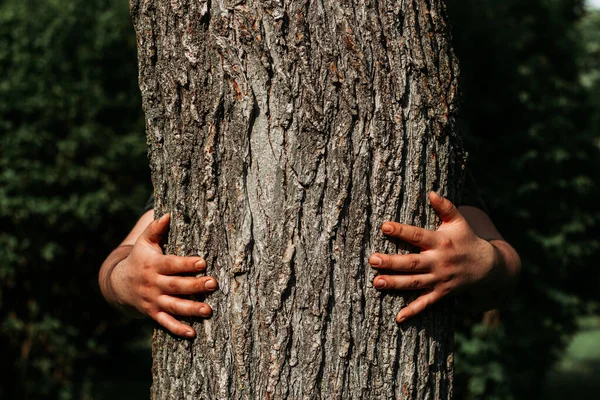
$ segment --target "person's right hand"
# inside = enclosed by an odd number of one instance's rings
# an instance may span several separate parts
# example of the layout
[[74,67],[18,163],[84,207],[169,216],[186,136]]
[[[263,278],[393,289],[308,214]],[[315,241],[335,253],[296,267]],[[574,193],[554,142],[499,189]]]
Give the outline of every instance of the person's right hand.
[[180,295],[189,295],[209,293],[217,289],[217,281],[211,277],[177,276],[182,274],[197,273],[206,269],[206,262],[198,257],[182,257],[164,254],[160,245],[169,225],[169,214],[165,214],[161,218],[150,223],[134,244],[130,254],[117,264],[111,275],[112,287],[119,304],[126,309],[133,309],[150,317],[173,334],[181,337],[194,338],[196,333],[193,328],[177,320],[174,316],[197,317],[211,317],[212,309],[208,304],[181,298]]

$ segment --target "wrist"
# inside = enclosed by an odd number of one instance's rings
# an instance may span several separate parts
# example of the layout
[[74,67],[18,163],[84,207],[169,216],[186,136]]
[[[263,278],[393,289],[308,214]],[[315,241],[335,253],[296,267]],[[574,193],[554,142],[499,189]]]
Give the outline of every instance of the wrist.
[[501,287],[503,287],[502,269],[504,259],[501,250],[490,240],[480,238],[480,246],[478,246],[478,252],[480,256],[478,263],[477,273],[472,277],[473,281],[465,291],[459,296],[460,308],[464,311],[471,313],[476,313],[495,308],[500,303],[501,297]]
[[488,241],[494,247],[498,257],[495,264],[495,268],[498,280],[503,283],[503,291],[507,296],[512,294],[516,286],[517,281],[520,275],[521,267],[521,263],[520,258],[515,249],[503,239],[493,239]]
[[125,284],[125,280],[122,274],[126,261],[130,254],[133,246],[129,245],[123,245],[116,248],[106,259],[101,268],[99,275],[99,283],[102,294],[108,303],[114,307],[128,314],[132,314],[132,307],[129,306],[124,295],[127,291],[121,287]]
[[501,239],[486,240],[489,251],[486,264],[487,273],[482,280],[472,289],[468,295],[473,304],[473,311],[481,312],[493,309],[501,306],[506,300],[510,298],[515,288],[518,275],[517,264],[520,266],[520,261],[518,261],[518,256],[514,250],[508,243]]
[[490,245],[492,250],[491,263],[490,274],[489,278],[494,281],[501,279],[501,275],[500,277],[499,274],[503,269],[505,265],[505,261],[503,252],[494,244],[498,240],[491,239],[493,240],[486,240]]
[[124,314],[130,317],[136,317],[140,318],[144,316],[141,312],[137,310],[130,296],[131,291],[129,288],[129,281],[127,277],[128,257],[130,256],[127,256],[116,263],[113,268],[109,277],[109,281],[113,294],[111,304]]

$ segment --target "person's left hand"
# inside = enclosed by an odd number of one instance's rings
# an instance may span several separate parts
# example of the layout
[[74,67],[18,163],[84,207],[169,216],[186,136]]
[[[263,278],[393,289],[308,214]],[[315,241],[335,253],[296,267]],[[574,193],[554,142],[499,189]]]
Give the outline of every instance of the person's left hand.
[[[466,220],[459,211],[449,200],[432,191],[429,196],[431,204],[443,222],[436,232],[395,222],[385,222],[382,226],[382,232],[386,235],[403,240],[422,249],[420,253],[386,255],[378,253],[373,254],[369,260],[370,265],[383,273],[374,278],[374,288],[381,290],[423,290],[422,294],[397,314],[396,321],[400,323],[416,315],[446,296],[466,290],[479,288],[485,285],[490,278],[497,260],[497,250],[492,244],[476,235]],[[394,275],[385,275],[390,272]]]

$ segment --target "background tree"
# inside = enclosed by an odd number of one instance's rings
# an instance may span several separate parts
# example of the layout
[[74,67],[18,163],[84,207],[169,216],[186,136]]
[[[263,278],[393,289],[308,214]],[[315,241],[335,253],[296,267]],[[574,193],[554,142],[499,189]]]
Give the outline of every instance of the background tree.
[[138,40],[139,72],[155,193],[155,214],[172,213],[167,252],[179,255],[200,255],[207,259],[208,272],[217,278],[221,289],[207,300],[217,310],[210,320],[192,322],[199,336],[192,342],[175,338],[159,329],[154,336],[153,398],[176,398],[450,398],[452,389],[452,310],[447,303],[399,327],[394,318],[406,300],[398,295],[383,295],[372,288],[374,273],[367,260],[375,249],[396,251],[395,245],[383,240],[379,227],[386,219],[435,229],[436,215],[425,201],[429,190],[438,190],[458,202],[463,161],[454,125],[458,67],[451,47],[443,2],[352,1],[326,0],[318,3],[303,1],[233,3],[226,1],[196,2],[132,1],[131,8]]
[[520,252],[523,263],[523,273],[519,288],[513,300],[501,313],[501,323],[490,326],[483,324],[468,325],[458,337],[459,346],[457,360],[459,377],[469,381],[465,397],[534,399],[542,396],[545,376],[576,327],[576,318],[592,310],[590,301],[597,301],[597,291],[600,275],[595,265],[599,247],[597,197],[600,166],[597,142],[598,129],[590,125],[590,117],[599,114],[589,101],[595,98],[581,83],[581,59],[591,60],[584,50],[578,22],[584,13],[583,2],[570,0],[482,1],[461,0],[449,3],[457,52],[462,62],[462,90],[461,119],[468,139],[469,163],[494,220],[503,234]]
[[[143,123],[139,109],[141,103],[136,83],[135,39],[125,4],[120,0],[85,1],[81,0],[53,0],[41,2],[26,0],[0,1],[0,338],[3,362],[0,367],[0,398],[12,399],[41,398],[84,398],[99,390],[95,385],[110,376],[114,382],[122,371],[120,366],[133,365],[123,360],[117,368],[106,354],[130,354],[129,343],[121,333],[106,327],[127,327],[129,338],[139,336],[139,323],[129,325],[105,305],[97,289],[97,271],[101,261],[134,222],[148,194],[148,170],[142,133]],[[131,376],[142,380],[147,374],[140,371]]]

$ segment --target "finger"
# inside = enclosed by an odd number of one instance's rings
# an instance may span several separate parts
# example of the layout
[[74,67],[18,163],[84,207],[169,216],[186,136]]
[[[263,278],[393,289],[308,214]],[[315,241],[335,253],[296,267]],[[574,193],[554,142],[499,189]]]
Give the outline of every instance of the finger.
[[160,256],[160,260],[156,267],[156,271],[161,274],[168,275],[196,272],[206,269],[206,262],[202,259],[198,257],[183,257],[171,255]]
[[158,305],[160,306],[162,310],[167,312],[172,315],[191,317],[210,317],[212,313],[211,307],[206,303],[183,299],[166,295],[161,295],[157,300]]
[[409,225],[397,223],[398,222],[385,222],[382,226],[382,232],[387,235],[397,238],[414,245],[426,249],[435,247],[435,233],[431,231],[421,228]]
[[155,319],[158,323],[174,335],[187,338],[195,338],[196,334],[195,330],[189,326],[177,320],[173,317],[165,312],[160,312],[156,313]]
[[454,222],[458,220],[463,218],[462,215],[454,204],[449,200],[441,196],[437,192],[432,191],[429,196],[431,204],[433,208],[436,212],[442,221],[446,223]]
[[375,253],[370,257],[369,262],[372,267],[379,269],[403,272],[413,272],[417,273],[421,272],[429,272],[431,269],[429,264],[422,254],[417,254],[413,253],[404,255],[393,254],[393,255]]
[[373,283],[375,288],[381,290],[418,290],[426,288],[431,288],[436,281],[434,274],[421,274],[419,275],[384,275],[376,276]]
[[141,235],[141,237],[151,244],[160,245],[164,236],[168,230],[170,218],[170,214],[166,213],[160,218],[151,222]]
[[406,307],[399,312],[396,318],[397,323],[401,323],[408,319],[413,317],[422,312],[429,307],[437,302],[441,298],[440,294],[434,291],[430,291],[418,297]]
[[210,292],[216,290],[218,286],[216,280],[211,277],[202,277],[198,278],[194,277],[187,277],[173,276],[159,275],[156,280],[157,287],[165,294],[194,294]]

